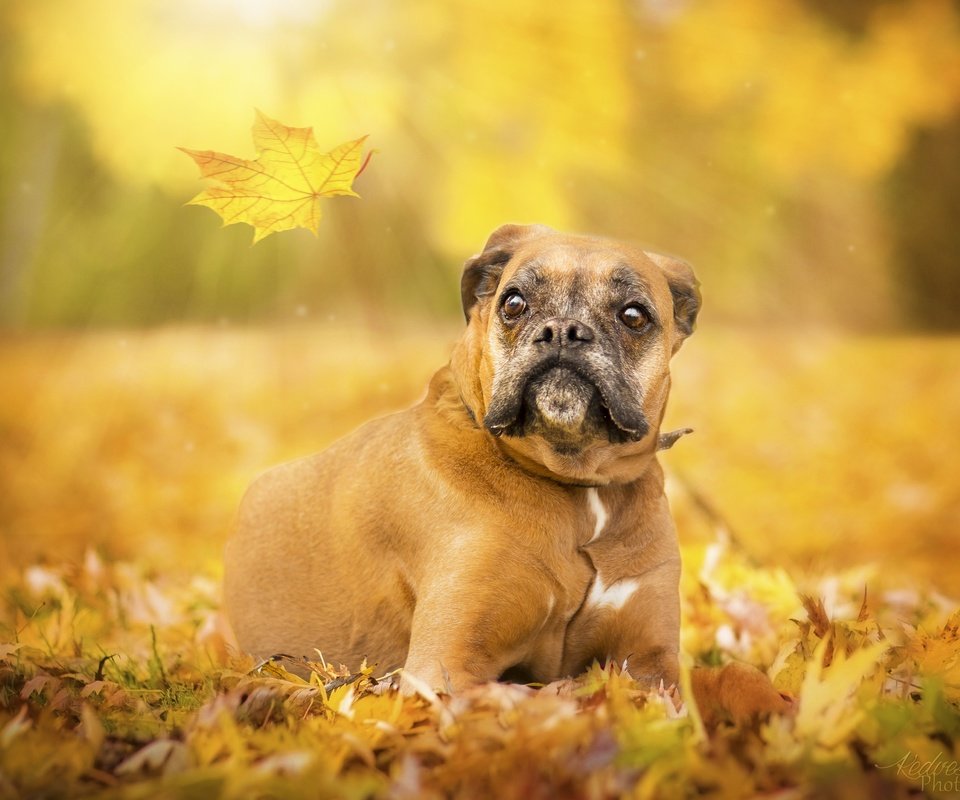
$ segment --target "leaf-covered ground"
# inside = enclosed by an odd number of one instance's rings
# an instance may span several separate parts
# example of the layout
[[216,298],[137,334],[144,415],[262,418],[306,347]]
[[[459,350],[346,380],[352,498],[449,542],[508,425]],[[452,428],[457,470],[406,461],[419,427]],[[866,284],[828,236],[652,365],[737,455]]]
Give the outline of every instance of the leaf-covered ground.
[[671,420],[699,430],[666,455],[683,545],[683,645],[688,665],[749,661],[799,699],[795,716],[706,730],[695,707],[659,687],[640,686],[612,665],[544,688],[492,685],[459,695],[402,697],[380,683],[376,666],[313,664],[308,681],[288,671],[288,662],[255,663],[233,653],[219,609],[219,552],[242,486],[264,465],[315,448],[370,414],[414,400],[432,368],[444,359],[450,331],[390,338],[310,328],[269,333],[188,331],[9,340],[0,345],[4,386],[0,395],[0,582],[0,797],[287,797],[498,798],[955,796],[960,790],[960,614],[957,609],[958,388],[946,365],[960,361],[960,341],[840,340],[724,333],[692,340],[678,358]]

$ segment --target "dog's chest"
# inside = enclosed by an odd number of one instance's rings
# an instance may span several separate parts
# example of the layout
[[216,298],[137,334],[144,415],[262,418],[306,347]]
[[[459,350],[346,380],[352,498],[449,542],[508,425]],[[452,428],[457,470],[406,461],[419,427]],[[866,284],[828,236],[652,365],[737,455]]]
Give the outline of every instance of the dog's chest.
[[531,645],[528,663],[534,674],[545,676],[558,675],[564,654],[568,630],[573,620],[601,600],[608,605],[619,603],[619,598],[609,597],[597,598],[598,587],[605,588],[590,555],[590,546],[600,541],[617,523],[618,510],[608,497],[603,497],[599,490],[585,489],[569,522],[569,530],[557,538],[560,551],[554,562],[554,580],[550,587],[546,587],[546,609]]

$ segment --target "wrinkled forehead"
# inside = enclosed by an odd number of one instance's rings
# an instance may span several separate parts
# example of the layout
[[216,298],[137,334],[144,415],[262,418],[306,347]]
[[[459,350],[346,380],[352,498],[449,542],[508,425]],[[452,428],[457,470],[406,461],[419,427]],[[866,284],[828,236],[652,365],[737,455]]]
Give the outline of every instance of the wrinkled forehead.
[[665,277],[659,267],[641,251],[601,241],[584,241],[548,243],[538,242],[532,246],[518,249],[502,275],[500,286],[530,291],[550,285],[552,293],[561,292],[571,297],[585,297],[596,291],[616,290],[620,293],[637,295],[657,304],[669,301],[670,293]]

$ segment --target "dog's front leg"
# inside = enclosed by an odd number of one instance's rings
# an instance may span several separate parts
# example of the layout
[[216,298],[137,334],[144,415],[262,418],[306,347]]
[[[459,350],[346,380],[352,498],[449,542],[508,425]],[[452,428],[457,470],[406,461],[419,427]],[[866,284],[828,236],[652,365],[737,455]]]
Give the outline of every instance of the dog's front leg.
[[418,599],[412,621],[410,645],[403,673],[413,676],[413,680],[401,678],[401,688],[413,692],[418,681],[435,690],[459,690],[482,682],[495,680],[509,667],[521,661],[537,631],[550,610],[545,600],[533,600],[523,592],[530,582],[515,577],[507,580],[488,577],[485,581],[466,581],[454,586],[445,581]]
[[662,681],[667,686],[676,684],[678,677],[679,628],[680,622],[679,584],[680,563],[678,558],[670,558],[641,575],[620,577],[605,583],[603,572],[598,573],[582,607],[568,629],[563,669],[566,674],[576,674],[593,660],[608,661],[626,665],[631,675],[644,684],[655,685]]

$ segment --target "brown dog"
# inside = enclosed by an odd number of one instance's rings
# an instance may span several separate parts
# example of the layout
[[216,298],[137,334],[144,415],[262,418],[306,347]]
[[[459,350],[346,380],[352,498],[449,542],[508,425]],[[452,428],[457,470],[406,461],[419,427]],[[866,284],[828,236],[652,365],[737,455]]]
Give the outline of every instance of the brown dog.
[[540,682],[576,674],[595,659],[614,659],[642,681],[677,682],[680,557],[655,451],[676,439],[659,431],[670,386],[669,361],[693,330],[700,303],[697,280],[685,262],[604,239],[560,234],[546,227],[505,225],[491,235],[482,253],[465,263],[461,295],[468,325],[448,365],[434,375],[426,399],[412,409],[368,423],[322,453],[272,469],[253,484],[243,502],[237,532],[227,546],[225,584],[227,609],[242,648],[263,657],[277,652],[324,657],[355,666],[365,657],[385,671],[399,666],[434,687],[463,687],[519,668]]

